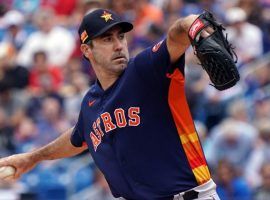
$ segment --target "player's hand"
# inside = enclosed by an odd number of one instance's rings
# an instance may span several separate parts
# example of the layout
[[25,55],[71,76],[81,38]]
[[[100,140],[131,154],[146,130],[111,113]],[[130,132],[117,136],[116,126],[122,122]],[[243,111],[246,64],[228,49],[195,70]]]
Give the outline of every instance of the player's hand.
[[225,28],[216,20],[212,13],[205,11],[194,21],[189,29],[188,34],[189,38],[194,50],[194,54],[196,55],[200,62],[203,68],[207,73],[214,87],[219,90],[224,90],[234,86],[240,79],[240,76],[236,64],[237,60],[237,56],[234,51],[231,44],[228,42],[227,37],[224,33]]
[[32,157],[31,153],[24,153],[22,154],[17,154],[7,157],[0,159],[0,167],[7,166],[11,166],[15,168],[16,170],[14,177],[11,179],[18,179],[22,176],[21,175],[29,171],[35,167],[37,163]]

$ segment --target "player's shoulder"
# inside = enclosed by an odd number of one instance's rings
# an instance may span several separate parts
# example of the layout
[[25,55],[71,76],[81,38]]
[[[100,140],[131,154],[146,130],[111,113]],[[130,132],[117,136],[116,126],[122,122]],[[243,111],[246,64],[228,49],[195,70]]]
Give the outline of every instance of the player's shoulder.
[[137,65],[149,65],[153,64],[157,65],[162,64],[164,60],[168,61],[169,63],[170,58],[166,42],[166,38],[164,39],[162,39],[151,46],[150,46],[142,51],[138,54],[137,55],[134,60],[136,66]]

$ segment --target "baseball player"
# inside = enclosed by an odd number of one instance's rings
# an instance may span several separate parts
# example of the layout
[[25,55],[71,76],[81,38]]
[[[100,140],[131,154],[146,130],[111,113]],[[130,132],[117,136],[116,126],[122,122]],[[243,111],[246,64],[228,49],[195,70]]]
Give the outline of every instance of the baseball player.
[[89,59],[98,79],[84,97],[82,101],[79,117],[76,125],[64,133],[56,140],[41,148],[29,153],[14,155],[0,160],[0,167],[10,165],[16,168],[15,179],[34,167],[42,160],[52,160],[77,155],[88,148],[96,164],[105,176],[114,197],[131,200],[173,200],[180,199],[189,200],[198,199],[202,200],[219,199],[216,190],[216,186],[211,177],[189,109],[184,93],[185,75],[184,71],[185,61],[185,51],[191,43],[189,37],[196,36],[196,32],[200,32],[200,37],[208,36],[213,30],[203,27],[203,20],[198,21],[198,15],[191,15],[177,21],[171,26],[166,38],[154,46],[145,50],[134,58],[129,59],[126,34],[133,29],[133,24],[121,20],[119,16],[112,11],[104,9],[97,9],[84,17],[79,28],[79,33],[81,41],[81,50],[85,58]]

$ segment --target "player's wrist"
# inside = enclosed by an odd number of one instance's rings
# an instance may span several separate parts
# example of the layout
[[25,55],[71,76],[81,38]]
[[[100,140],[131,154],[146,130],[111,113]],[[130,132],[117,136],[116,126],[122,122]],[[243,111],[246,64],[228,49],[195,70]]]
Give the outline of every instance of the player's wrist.
[[43,160],[45,160],[42,155],[40,151],[38,150],[35,151],[27,153],[27,157],[30,163],[31,162],[36,164],[42,161]]
[[189,30],[192,25],[199,16],[200,15],[193,14],[191,15],[190,15],[184,18],[183,22],[183,26],[186,33],[187,31],[187,34]]

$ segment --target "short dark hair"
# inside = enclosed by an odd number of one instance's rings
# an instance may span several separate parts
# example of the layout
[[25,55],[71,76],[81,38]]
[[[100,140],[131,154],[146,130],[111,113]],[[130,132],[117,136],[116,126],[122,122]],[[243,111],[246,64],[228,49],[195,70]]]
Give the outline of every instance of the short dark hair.
[[94,47],[93,40],[90,40],[87,44],[91,47],[89,48],[93,48]]

